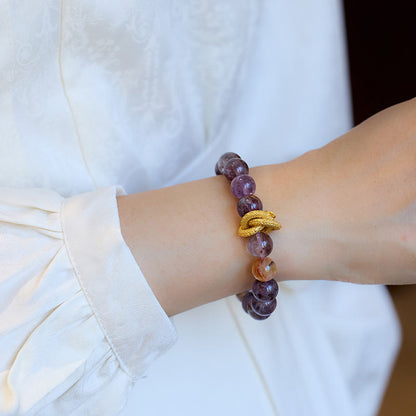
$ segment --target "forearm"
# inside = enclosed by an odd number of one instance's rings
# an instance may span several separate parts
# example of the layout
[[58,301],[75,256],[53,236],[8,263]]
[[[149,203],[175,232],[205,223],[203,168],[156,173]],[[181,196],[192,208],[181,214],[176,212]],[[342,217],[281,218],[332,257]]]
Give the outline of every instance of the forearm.
[[[236,210],[237,200],[232,196],[228,180],[219,176],[147,192],[118,197],[118,203],[122,234],[161,305],[170,316],[196,306],[246,290],[252,285],[253,279],[250,272],[251,264],[254,259],[247,251],[247,241],[236,235],[240,219]],[[289,163],[259,167],[249,170],[257,184],[257,195],[262,199],[264,208],[275,212],[283,226],[281,230],[272,234],[275,246],[272,256],[278,266],[278,280],[309,278],[298,274],[303,262],[312,262],[311,258],[305,251],[299,259],[296,255],[303,249],[307,251],[310,246],[305,240],[302,246],[299,241],[305,234],[303,213],[301,221],[297,221],[305,204],[313,205],[314,191],[306,189],[305,170],[300,166],[311,156],[307,154]]]
[[[257,194],[263,202],[264,209],[274,211],[283,229],[271,234],[275,247],[271,257],[276,261],[278,269],[277,280],[314,279],[340,280],[361,283],[378,283],[387,284],[416,283],[416,122],[416,100],[411,100],[381,112],[356,128],[325,146],[286,163],[253,168],[250,172],[257,184]],[[170,316],[205,303],[248,289],[252,283],[250,268],[253,258],[248,254],[245,241],[236,235],[240,218],[236,211],[237,200],[231,195],[229,183],[224,177],[214,177],[158,190],[119,197],[118,202],[122,234],[162,306]]]

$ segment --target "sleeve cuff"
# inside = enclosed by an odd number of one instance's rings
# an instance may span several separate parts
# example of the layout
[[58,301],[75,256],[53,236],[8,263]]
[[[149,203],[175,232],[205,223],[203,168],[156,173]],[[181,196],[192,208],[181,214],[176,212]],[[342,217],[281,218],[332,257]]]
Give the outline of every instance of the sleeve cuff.
[[65,200],[61,211],[64,237],[70,258],[80,284],[105,336],[124,370],[133,378],[141,377],[150,363],[174,344],[177,337],[175,328],[154,295],[129,248],[122,237],[116,197],[127,194],[119,184],[94,191],[76,195]]

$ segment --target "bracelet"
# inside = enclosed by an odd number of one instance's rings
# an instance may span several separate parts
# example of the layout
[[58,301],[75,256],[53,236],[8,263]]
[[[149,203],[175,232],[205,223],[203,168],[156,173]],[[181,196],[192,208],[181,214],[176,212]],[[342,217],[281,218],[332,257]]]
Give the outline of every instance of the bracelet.
[[255,195],[256,185],[254,179],[248,175],[249,171],[247,163],[236,153],[228,152],[220,157],[215,167],[215,175],[224,175],[231,183],[231,190],[234,196],[239,199],[237,206],[238,213],[242,218],[237,234],[242,237],[249,237],[248,250],[256,259],[252,266],[252,273],[255,279],[253,286],[249,291],[237,294],[237,296],[242,303],[243,310],[256,320],[263,320],[269,317],[277,307],[276,297],[279,290],[279,286],[274,278],[277,273],[276,263],[268,257],[273,248],[273,242],[268,233],[281,228],[281,224],[275,221],[275,214],[270,211],[263,211],[262,201]]

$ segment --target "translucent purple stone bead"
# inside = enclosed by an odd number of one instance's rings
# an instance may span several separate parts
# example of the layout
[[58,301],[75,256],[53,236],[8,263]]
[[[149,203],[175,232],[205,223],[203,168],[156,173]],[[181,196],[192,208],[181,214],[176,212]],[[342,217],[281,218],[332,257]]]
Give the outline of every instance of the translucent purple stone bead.
[[267,319],[270,315],[261,315],[257,314],[252,308],[248,311],[248,314],[254,319],[259,320],[263,320]]
[[276,299],[274,299],[270,301],[260,301],[254,298],[254,295],[253,298],[250,303],[251,308],[257,315],[264,316],[269,316],[276,308],[277,304]]
[[264,282],[258,281],[256,280],[252,288],[252,293],[255,299],[262,301],[271,301],[276,298],[279,290],[279,287],[276,281],[274,279]]
[[256,257],[264,258],[268,256],[272,252],[273,248],[273,240],[268,234],[261,232],[254,234],[249,240],[247,246],[249,253]]
[[242,306],[245,312],[247,313],[253,318],[257,320],[262,320],[267,319],[269,315],[260,315],[255,312],[252,307],[252,302],[256,300],[251,292],[248,292],[244,297],[242,301]]
[[240,175],[247,174],[248,174],[249,170],[247,163],[243,160],[239,158],[235,158],[228,161],[225,165],[223,171],[224,176],[231,182],[235,177]]
[[248,313],[249,309],[251,309],[251,303],[252,299],[254,299],[253,295],[251,292],[247,292],[241,301],[242,303],[242,307],[245,312]]
[[248,175],[244,174],[235,177],[231,183],[231,190],[234,196],[240,199],[244,196],[254,194],[256,189],[256,185],[254,179]]
[[224,167],[227,162],[232,159],[241,159],[239,155],[235,153],[231,152],[227,152],[222,155],[219,159],[217,163],[216,162],[215,171],[216,175],[220,175],[224,173]]
[[249,291],[246,291],[236,294],[236,296],[241,302],[245,296],[249,293]]
[[255,210],[262,210],[263,206],[261,201],[257,196],[253,195],[249,195],[242,197],[239,201],[237,207],[238,214],[242,217],[248,212]]

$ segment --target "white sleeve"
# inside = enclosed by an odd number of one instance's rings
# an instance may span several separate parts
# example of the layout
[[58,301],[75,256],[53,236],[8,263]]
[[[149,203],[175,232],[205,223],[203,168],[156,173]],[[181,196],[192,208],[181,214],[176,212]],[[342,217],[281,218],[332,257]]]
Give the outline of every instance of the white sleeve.
[[0,415],[114,415],[124,406],[127,394],[135,379],[143,375],[149,363],[171,346],[176,340],[176,329],[157,301],[121,234],[116,196],[127,194],[121,186],[113,186],[67,198],[53,191],[41,188],[28,189],[0,188]]

